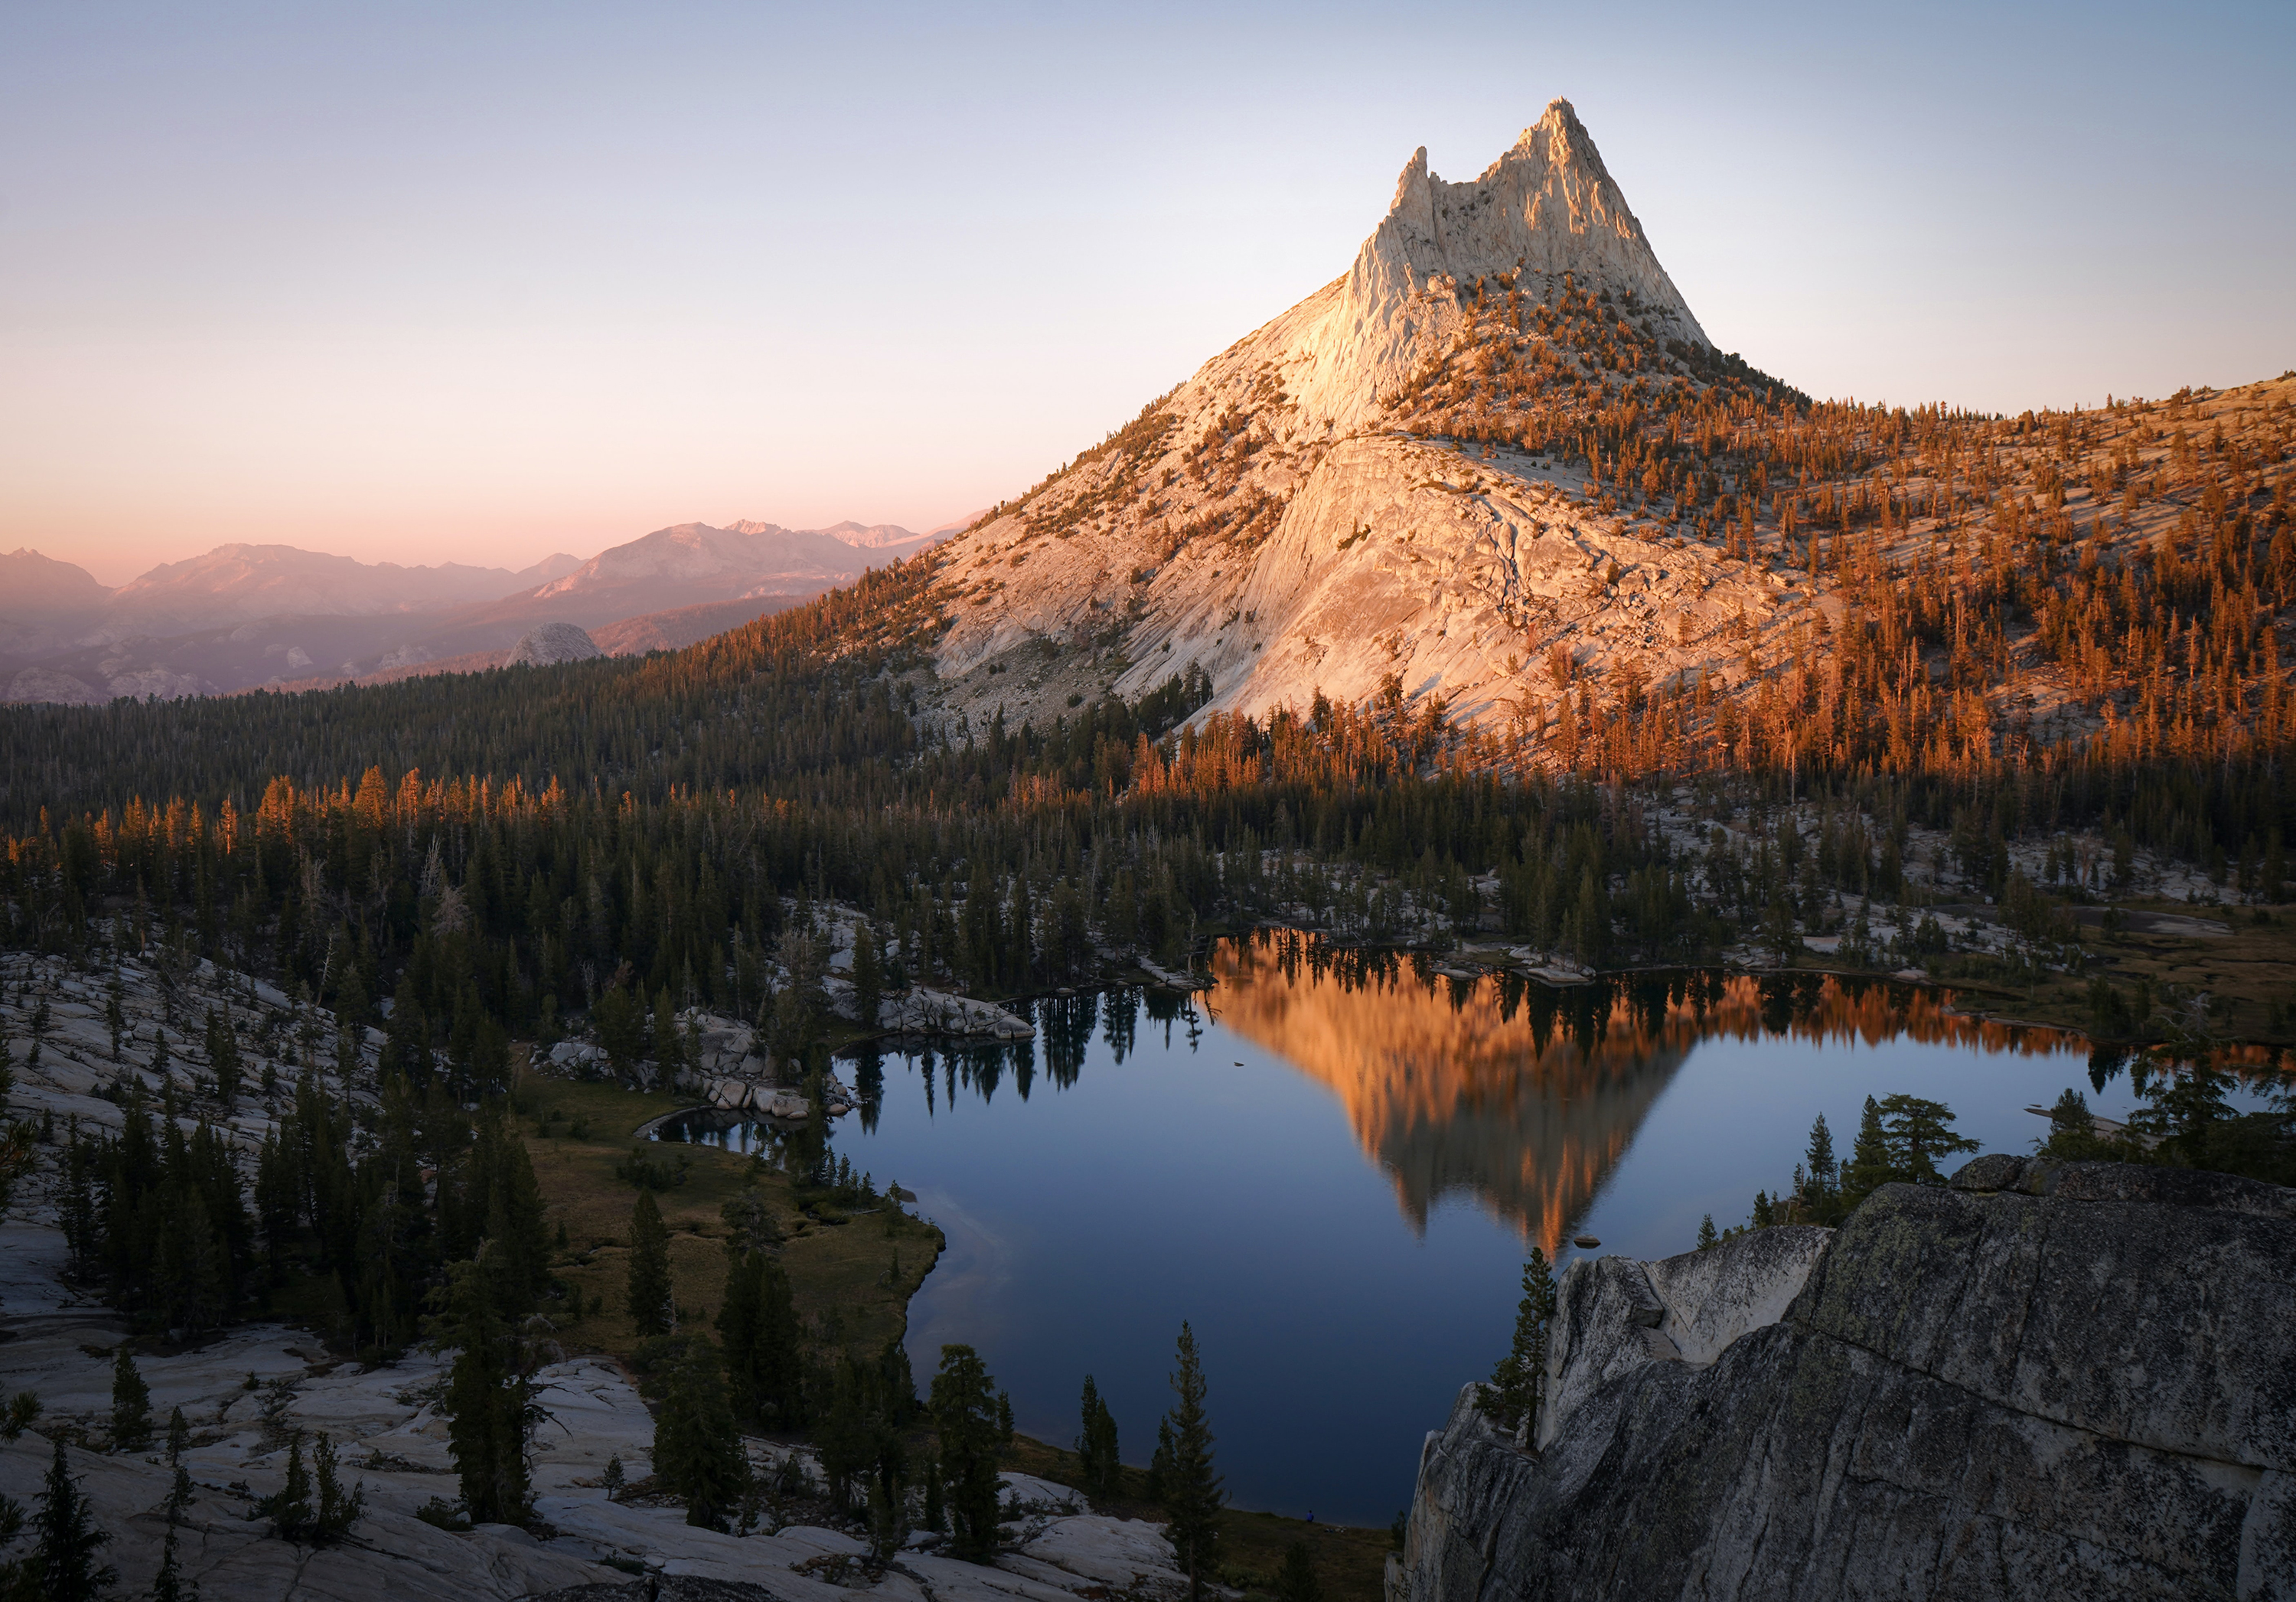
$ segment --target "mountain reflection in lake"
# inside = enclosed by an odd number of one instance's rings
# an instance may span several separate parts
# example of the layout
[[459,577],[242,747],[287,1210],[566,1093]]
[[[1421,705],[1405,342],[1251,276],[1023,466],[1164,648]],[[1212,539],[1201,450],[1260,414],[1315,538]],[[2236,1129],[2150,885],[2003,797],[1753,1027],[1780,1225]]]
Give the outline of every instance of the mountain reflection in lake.
[[1423,956],[1330,948],[1294,934],[1221,942],[1211,966],[1218,982],[1203,999],[1215,1018],[1329,1087],[1346,1108],[1359,1143],[1392,1179],[1404,1214],[1423,1231],[1431,1205],[1448,1193],[1465,1192],[1554,1256],[1696,1042],[1713,1036],[1745,1041],[1768,1036],[1877,1043],[1893,1037],[2052,1055],[2087,1047],[2059,1031],[1992,1023],[1948,1013],[1934,991],[1819,975],[1734,976],[1685,972],[1557,988],[1511,975],[1445,974]]
[[[1574,1234],[1600,1236],[1604,1249],[1652,1258],[1689,1249],[1703,1212],[1723,1226],[1745,1220],[1755,1190],[1786,1184],[1820,1111],[1846,1153],[1865,1097],[1906,1090],[1948,1103],[1987,1150],[2025,1150],[2046,1126],[2022,1109],[2093,1082],[2086,1043],[2054,1031],[1985,1024],[1948,1013],[1936,994],[1885,983],[1677,974],[1556,989],[1517,980],[1446,975],[1423,957],[1346,950],[1294,936],[1260,936],[1217,948],[1210,987],[1190,997],[1134,989],[1035,1002],[1036,1041],[873,1054],[845,1064],[865,1105],[835,1130],[837,1150],[881,1184],[901,1182],[948,1235],[948,1250],[913,1303],[908,1345],[922,1382],[947,1341],[980,1347],[1027,1433],[1063,1444],[1077,1434],[1076,1394],[1088,1371],[1118,1416],[1126,1460],[1146,1460],[1181,1319],[1192,1319],[1205,1354],[1221,1468],[1241,1504],[1382,1524],[1408,1494],[1422,1436],[1506,1348],[1526,1241],[1570,1259]],[[779,1141],[771,1127],[699,1118],[688,1136],[750,1150]],[[2132,1102],[2125,1075],[2091,1094],[2097,1111],[2120,1115]]]

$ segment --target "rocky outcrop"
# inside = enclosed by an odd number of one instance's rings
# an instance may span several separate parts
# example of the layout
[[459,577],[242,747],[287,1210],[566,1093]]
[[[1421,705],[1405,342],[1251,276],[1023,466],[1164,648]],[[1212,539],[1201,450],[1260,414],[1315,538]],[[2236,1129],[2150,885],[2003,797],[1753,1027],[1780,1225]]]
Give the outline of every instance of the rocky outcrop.
[[1841,1231],[1768,1229],[1659,1264],[1606,1259],[1574,1264],[1560,1286],[1546,1408],[1530,1445],[1505,1437],[1480,1417],[1472,1385],[1423,1455],[1404,1557],[1390,1566],[1390,1602],[1497,1602],[1498,1598],[2285,1598],[2296,1592],[2296,1190],[2210,1174],[2110,1164],[2060,1164],[1996,1156],[1968,1164],[1947,1189],[1890,1186],[1869,1199]]
[[37,667],[23,669],[11,679],[4,699],[11,703],[46,703],[77,705],[98,704],[111,699],[109,693],[98,690],[70,674],[51,668]]
[[588,633],[574,623],[561,621],[541,623],[521,637],[512,651],[506,665],[549,665],[594,659],[603,654]]
[[916,985],[898,998],[886,998],[880,1006],[880,1027],[900,1032],[940,1034],[1003,1039],[1033,1039],[1037,1030],[1024,1018],[987,1001]]

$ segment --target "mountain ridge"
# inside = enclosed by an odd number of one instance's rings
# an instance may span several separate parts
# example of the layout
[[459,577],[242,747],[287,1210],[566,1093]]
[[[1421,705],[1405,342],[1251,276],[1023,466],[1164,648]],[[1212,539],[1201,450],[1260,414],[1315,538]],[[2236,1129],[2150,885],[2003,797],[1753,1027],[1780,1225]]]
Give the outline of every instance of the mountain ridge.
[[279,545],[226,543],[198,556],[158,565],[113,590],[78,566],[26,548],[0,557],[12,602],[0,604],[0,661],[7,699],[102,700],[113,694],[174,695],[226,693],[260,685],[299,686],[491,665],[532,628],[559,622],[586,629],[623,628],[634,650],[692,644],[692,629],[706,620],[734,627],[930,546],[952,525],[919,535],[898,525],[844,522],[820,531],[745,520],[724,530],[698,523],[674,525],[609,547],[586,562],[561,553],[519,571],[450,563],[407,568]]

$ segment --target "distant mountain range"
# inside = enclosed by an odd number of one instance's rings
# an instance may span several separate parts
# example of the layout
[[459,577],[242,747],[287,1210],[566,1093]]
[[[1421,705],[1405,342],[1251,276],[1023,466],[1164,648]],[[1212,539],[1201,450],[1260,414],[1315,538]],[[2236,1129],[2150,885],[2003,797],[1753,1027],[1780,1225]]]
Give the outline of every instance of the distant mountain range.
[[113,590],[77,565],[28,548],[0,555],[0,700],[99,701],[119,695],[223,694],[255,686],[305,687],[351,678],[481,668],[504,660],[517,639],[541,622],[570,622],[593,631],[611,654],[676,647],[809,597],[934,544],[967,525],[969,517],[925,532],[849,521],[809,531],[745,520],[722,529],[698,522],[666,527],[584,560],[561,553],[524,569],[373,563],[279,545],[228,544],[191,559],[162,564]]

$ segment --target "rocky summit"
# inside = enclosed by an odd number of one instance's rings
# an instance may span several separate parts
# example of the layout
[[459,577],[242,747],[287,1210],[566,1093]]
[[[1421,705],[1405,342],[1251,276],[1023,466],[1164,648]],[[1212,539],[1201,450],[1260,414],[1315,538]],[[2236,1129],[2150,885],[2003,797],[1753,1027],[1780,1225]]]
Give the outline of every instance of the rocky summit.
[[1017,502],[996,509],[943,552],[940,600],[954,624],[938,644],[938,668],[961,712],[999,702],[1031,713],[1030,681],[965,678],[1040,641],[1064,645],[1067,672],[1038,677],[1050,711],[1090,657],[1104,681],[1078,687],[1136,695],[1193,667],[1209,675],[1218,707],[1257,714],[1325,692],[1345,702],[1370,697],[1391,674],[1409,694],[1439,686],[1468,719],[1504,717],[1541,639],[1603,614],[1603,636],[1638,646],[1686,611],[1710,622],[1780,607],[1777,587],[1700,552],[1676,552],[1578,504],[1586,477],[1522,448],[1486,450],[1473,459],[1403,424],[1450,355],[1496,348],[1483,312],[1569,305],[1570,324],[1524,342],[1540,360],[1601,373],[1592,345],[1625,339],[1671,373],[1710,346],[1569,103],[1559,100],[1476,180],[1449,183],[1431,173],[1423,147],[1405,165],[1390,209],[1344,275],[1222,353],[1128,425]]
[[549,665],[594,659],[603,654],[591,636],[578,625],[562,620],[540,624],[521,637],[509,654],[507,665]]
[[1487,1423],[1472,1384],[1423,1452],[1404,1555],[1390,1564],[1389,1602],[1496,1602],[1502,1598],[2285,1598],[2296,1590],[2296,1190],[2193,1171],[1998,1157],[1972,1162],[1944,1188],[1887,1186],[1839,1229],[1766,1228],[1663,1262],[1579,1261],[1562,1278],[1540,1415],[1511,1437]]

